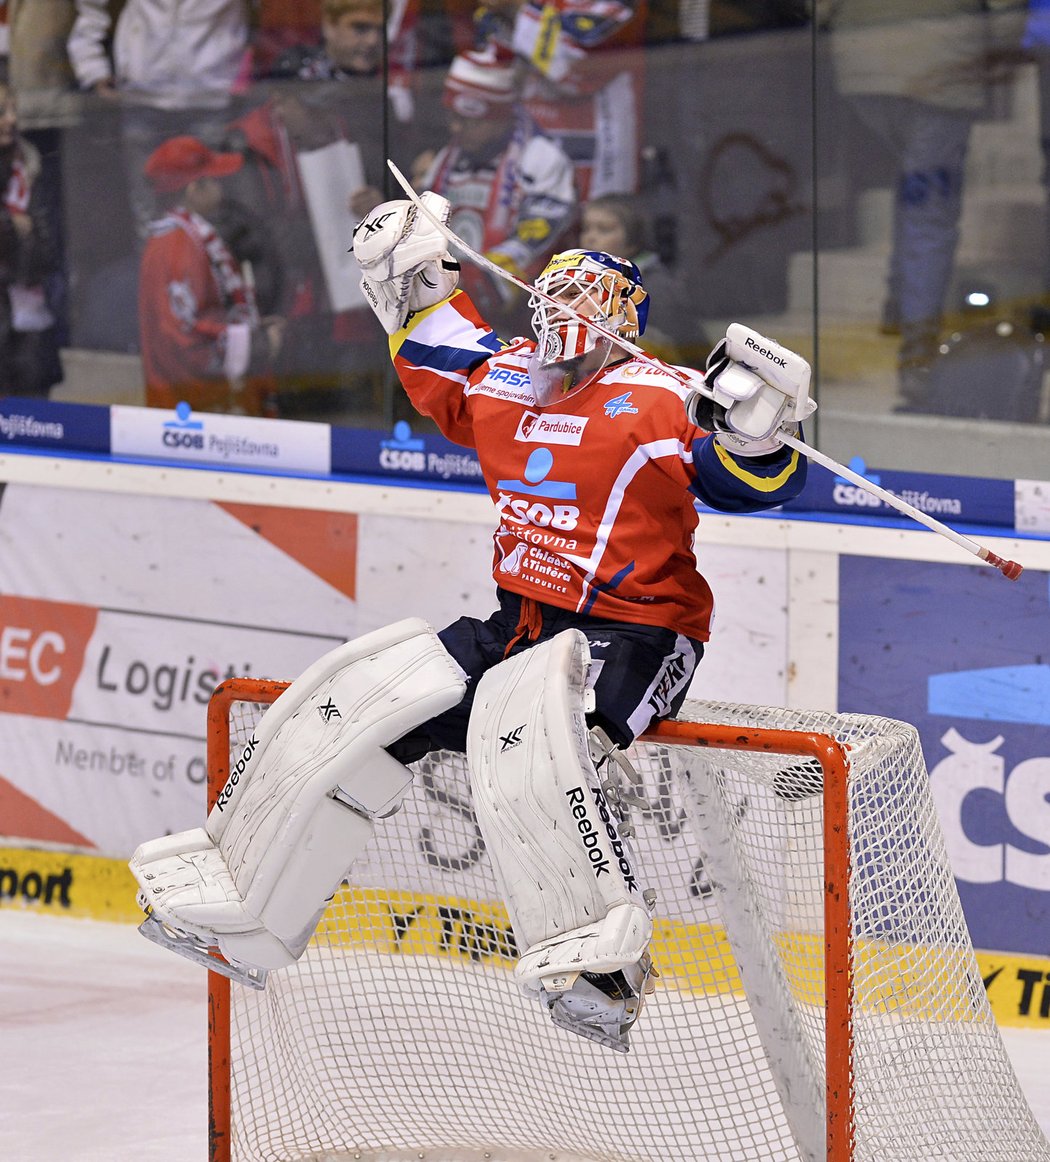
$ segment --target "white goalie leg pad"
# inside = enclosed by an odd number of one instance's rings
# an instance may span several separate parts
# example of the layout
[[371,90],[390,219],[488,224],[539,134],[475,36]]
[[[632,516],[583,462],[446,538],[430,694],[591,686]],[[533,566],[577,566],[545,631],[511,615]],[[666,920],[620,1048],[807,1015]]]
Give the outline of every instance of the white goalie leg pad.
[[526,993],[560,993],[570,989],[582,973],[610,973],[636,964],[644,957],[652,932],[651,915],[626,844],[617,831],[617,818],[604,796],[589,751],[586,719],[587,677],[590,658],[585,635],[572,629],[491,669],[479,683],[468,730],[468,754],[475,808],[488,851],[501,886],[521,956],[514,975]]
[[[150,918],[178,940],[216,949],[232,964],[266,970],[291,964],[302,954],[329,899],[371,834],[374,820],[395,811],[411,785],[412,773],[383,748],[462,699],[466,679],[429,624],[410,618],[344,644],[318,660],[297,679],[263,715],[211,810],[205,827],[147,842],[137,849],[130,863]],[[176,947],[197,959],[188,947]]]

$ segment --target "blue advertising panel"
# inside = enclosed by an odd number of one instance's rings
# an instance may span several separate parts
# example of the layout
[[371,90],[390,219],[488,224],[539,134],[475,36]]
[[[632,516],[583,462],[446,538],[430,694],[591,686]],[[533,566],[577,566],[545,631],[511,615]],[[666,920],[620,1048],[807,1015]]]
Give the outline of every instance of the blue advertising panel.
[[[849,468],[923,513],[955,526],[960,524],[1014,527],[1015,519],[1014,481],[909,472],[869,469],[862,459],[856,457],[849,462]],[[818,464],[810,464],[806,487],[798,497],[783,506],[785,512],[823,512],[847,519],[871,517],[907,522],[911,519],[878,497]]]
[[8,396],[0,398],[0,447],[13,446],[17,448],[50,451],[84,452],[106,454],[110,453],[110,409],[92,405],[56,402],[40,399]]
[[1013,584],[988,567],[842,556],[840,564],[839,710],[884,715],[912,723],[918,728],[952,864],[974,943],[978,948],[1043,955],[1050,952],[1050,573],[1029,571]]
[[407,420],[396,423],[391,431],[333,428],[331,435],[332,472],[351,475],[381,477],[484,490],[484,483],[479,462],[473,450],[456,445],[437,433],[416,434]]

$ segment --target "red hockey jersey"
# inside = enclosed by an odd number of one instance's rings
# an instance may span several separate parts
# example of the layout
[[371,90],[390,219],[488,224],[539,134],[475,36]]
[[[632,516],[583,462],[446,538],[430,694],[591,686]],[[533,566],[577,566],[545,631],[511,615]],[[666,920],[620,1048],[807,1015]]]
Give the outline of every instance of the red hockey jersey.
[[[400,379],[417,410],[431,417],[450,440],[475,449],[498,515],[493,572],[498,586],[542,602],[597,617],[665,627],[699,640],[709,639],[712,592],[698,569],[692,546],[699,519],[695,500],[725,512],[748,512],[773,507],[798,494],[806,479],[806,461],[789,448],[772,457],[750,459],[729,454],[709,433],[689,423],[682,404],[689,389],[674,375],[634,358],[604,370],[590,385],[563,401],[539,407],[532,392],[528,364],[536,343],[522,338],[506,345],[485,324],[464,292],[456,292],[451,299],[416,315],[391,338],[391,350]],[[676,368],[693,383],[703,382],[698,371]]]
[[251,287],[244,282],[235,259],[212,225],[199,216],[177,207],[153,224],[141,259],[139,289],[139,319],[147,406],[171,408],[183,400],[199,411],[239,411],[262,415],[274,384],[270,376],[258,374],[263,337],[258,328],[259,317]]

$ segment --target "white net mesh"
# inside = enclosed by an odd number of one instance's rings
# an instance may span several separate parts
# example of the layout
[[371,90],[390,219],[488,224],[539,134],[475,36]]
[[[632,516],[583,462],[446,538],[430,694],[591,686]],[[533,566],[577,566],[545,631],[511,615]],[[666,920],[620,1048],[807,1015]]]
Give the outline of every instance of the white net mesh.
[[[515,945],[469,804],[468,778],[462,756],[441,754],[419,763],[416,790],[397,815],[380,824],[298,965],[271,974],[264,993],[231,986],[232,1157],[245,1161],[323,1159],[604,1162],[790,1162],[824,1156],[823,802],[814,761],[772,754],[648,744],[634,749],[651,807],[630,809],[642,882],[660,896],[652,954],[661,978],[631,1034],[631,1053],[620,1055],[554,1027],[539,1004],[520,995],[510,978]],[[1050,1150],[1020,1092],[989,1009],[936,820],[917,737],[911,728],[885,719],[690,702],[679,716],[690,721],[829,733],[850,746],[849,814],[855,1002],[853,1010],[856,1160],[898,1162],[929,1158],[1023,1162],[1050,1160]],[[230,747],[237,752],[263,707],[235,703]]]

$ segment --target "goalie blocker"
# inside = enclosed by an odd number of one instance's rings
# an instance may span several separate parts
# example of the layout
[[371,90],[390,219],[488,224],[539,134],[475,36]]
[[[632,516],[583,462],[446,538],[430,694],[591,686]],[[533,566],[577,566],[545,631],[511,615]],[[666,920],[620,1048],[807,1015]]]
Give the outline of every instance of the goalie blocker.
[[816,404],[809,396],[811,369],[809,363],[797,354],[739,323],[734,323],[709,355],[705,372],[705,387],[713,393],[713,399],[695,390],[686,398],[686,413],[693,422],[716,433],[716,440],[734,454],[751,457],[777,452],[783,445],[777,433],[797,434],[798,424],[816,410]]

